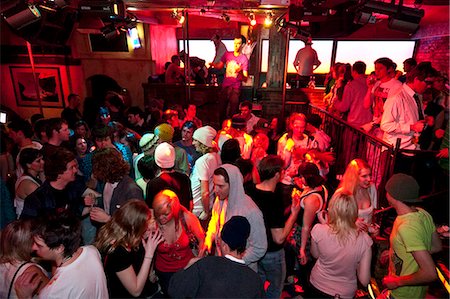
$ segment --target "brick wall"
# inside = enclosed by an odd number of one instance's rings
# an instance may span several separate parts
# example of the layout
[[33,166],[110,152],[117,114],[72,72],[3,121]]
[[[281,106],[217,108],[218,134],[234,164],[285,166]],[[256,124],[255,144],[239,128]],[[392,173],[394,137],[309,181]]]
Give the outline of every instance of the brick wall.
[[413,38],[418,40],[418,46],[416,54],[416,59],[418,62],[425,61],[431,61],[434,68],[440,71],[442,71],[448,74],[449,70],[449,30],[448,23],[444,24],[432,25],[420,28]]

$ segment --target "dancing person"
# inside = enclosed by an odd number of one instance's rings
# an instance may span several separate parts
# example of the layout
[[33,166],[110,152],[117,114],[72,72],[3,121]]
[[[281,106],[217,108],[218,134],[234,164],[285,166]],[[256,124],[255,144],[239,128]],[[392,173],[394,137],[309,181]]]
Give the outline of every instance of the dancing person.
[[372,218],[374,209],[378,208],[377,190],[375,185],[372,181],[372,170],[369,164],[363,160],[358,158],[351,161],[348,165],[338,188],[336,192],[349,192],[356,201],[358,208],[358,214],[357,225],[359,229],[367,232],[369,227],[372,223]]
[[16,209],[17,218],[19,218],[22,212],[25,198],[36,190],[42,183],[40,176],[44,170],[44,161],[41,151],[34,148],[24,148],[21,152],[19,163],[24,171],[22,175],[18,178],[15,184],[15,192],[14,205]]
[[[32,249],[36,251],[37,255],[43,259],[51,262],[56,269],[47,285],[39,292],[39,298],[107,298],[108,294],[105,274],[103,268],[98,250],[92,246],[80,246],[81,240],[81,224],[79,220],[67,211],[60,214],[50,216],[42,220],[36,227],[33,233],[34,243]],[[33,273],[24,273],[17,278],[16,289],[19,298],[30,298],[39,285],[39,281]]]
[[389,295],[395,298],[425,298],[427,291],[427,285],[438,278],[435,265],[433,260],[431,254],[438,252],[442,249],[442,245],[437,233],[433,220],[430,214],[421,208],[416,207],[413,205],[420,203],[419,192],[419,185],[414,178],[405,174],[399,173],[393,175],[388,181],[385,186],[388,203],[396,210],[397,216],[394,222],[390,238],[389,263],[389,274],[383,278],[383,283],[389,290]]
[[262,282],[256,273],[245,266],[245,261],[241,258],[244,254],[251,228],[250,224],[246,218],[242,216],[233,216],[224,225],[220,235],[220,242],[221,250],[224,254],[224,257],[214,256],[210,256],[200,259],[193,259],[185,269],[174,274],[170,282],[169,289],[169,295],[174,298],[260,298],[264,297],[264,291]]
[[246,250],[242,258],[248,266],[257,272],[257,261],[263,257],[267,249],[267,237],[265,233],[265,227],[262,213],[258,207],[249,196],[244,193],[243,177],[236,166],[229,164],[225,164],[214,171],[214,180],[216,199],[213,206],[211,219],[209,223],[204,246],[200,252],[200,256],[207,252],[214,253],[213,248],[213,244],[217,245],[215,249],[217,255],[224,255],[220,251],[219,238],[221,230],[225,222],[233,216],[245,216],[250,223],[251,227],[251,231]]
[[184,268],[194,256],[193,247],[202,248],[204,241],[204,233],[199,221],[194,215],[181,205],[178,197],[172,190],[163,190],[156,195],[153,202],[153,208],[158,226],[161,231],[164,241],[158,245],[156,252],[155,267],[163,293],[167,296],[169,282],[174,273]]
[[99,231],[95,244],[103,256],[105,272],[107,281],[109,296],[111,298],[130,298],[139,297],[148,298],[158,293],[158,285],[149,280],[149,276],[157,245],[164,240],[161,233],[156,227],[151,211],[143,201],[137,200],[130,200],[118,210],[104,226]]
[[143,193],[140,187],[128,175],[130,167],[125,161],[117,150],[113,148],[102,148],[104,149],[97,150],[93,156],[93,176],[97,179],[104,183],[103,189],[101,193],[103,194],[103,199],[98,206],[92,207],[90,211],[90,218],[95,221],[101,223],[106,223],[117,210],[130,199],[138,199],[143,200]]
[[1,232],[0,237],[0,276],[3,278],[0,282],[0,298],[17,298],[15,287],[17,278],[24,273],[30,273],[37,276],[36,281],[38,281],[38,286],[35,294],[38,294],[41,289],[47,284],[48,280],[44,270],[37,264],[31,261],[32,248],[33,244],[32,227],[31,221],[23,220],[16,220],[7,225]]
[[358,210],[356,202],[349,193],[336,193],[329,202],[329,206],[328,223],[315,225],[311,232],[311,253],[317,260],[311,272],[310,281],[310,293],[306,298],[354,298],[357,288],[357,278],[364,287],[370,282],[370,268],[372,252],[371,247],[373,240],[364,232],[360,232],[355,224],[357,216]]

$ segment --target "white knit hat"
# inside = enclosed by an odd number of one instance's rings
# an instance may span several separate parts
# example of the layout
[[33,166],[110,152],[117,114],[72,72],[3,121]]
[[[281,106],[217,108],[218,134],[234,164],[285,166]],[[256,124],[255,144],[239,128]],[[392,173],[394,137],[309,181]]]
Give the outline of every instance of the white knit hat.
[[160,167],[161,168],[166,169],[174,167],[175,161],[175,151],[173,146],[166,142],[162,143],[157,146],[154,154],[155,158],[156,165]]
[[159,138],[159,137],[152,133],[147,133],[143,135],[139,142],[139,145],[142,150],[145,151],[149,149],[155,144],[156,144]]
[[215,129],[210,126],[205,126],[201,127],[194,131],[193,138],[194,139],[198,141],[208,147],[214,147],[213,142],[215,137],[217,133]]

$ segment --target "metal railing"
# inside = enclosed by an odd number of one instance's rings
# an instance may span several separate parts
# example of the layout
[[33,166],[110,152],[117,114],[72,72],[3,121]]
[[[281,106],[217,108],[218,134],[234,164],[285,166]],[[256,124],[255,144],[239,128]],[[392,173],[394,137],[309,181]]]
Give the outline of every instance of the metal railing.
[[325,110],[312,105],[308,105],[307,113],[312,113],[320,115],[323,121],[322,127],[323,131],[331,137],[333,150],[336,156],[336,161],[334,165],[335,174],[340,175],[344,173],[347,166],[350,161],[356,158],[360,158],[366,160],[372,167],[372,178],[377,188],[379,196],[379,206],[386,205],[384,187],[388,178],[392,175],[394,168],[396,152],[393,146],[373,136],[369,135],[362,130],[354,127],[350,125],[345,121],[329,113]]
[[334,165],[334,172],[338,175],[343,174],[349,162],[356,158],[365,159],[372,167],[372,178],[377,187],[379,198],[379,206],[387,206],[384,187],[387,181],[395,171],[403,154],[416,157],[411,162],[411,169],[404,172],[413,176],[418,180],[423,195],[433,196],[435,194],[439,194],[443,191],[448,193],[448,184],[444,186],[437,186],[436,182],[442,174],[438,171],[436,171],[438,163],[436,157],[437,151],[410,150],[400,150],[400,138],[395,146],[389,144],[378,138],[368,134],[364,131],[348,124],[347,122],[323,109],[315,106],[307,102],[286,102],[285,109],[286,116],[293,112],[299,112],[307,115],[312,113],[320,115],[323,121],[321,129],[331,137],[333,150],[336,156],[336,161]]

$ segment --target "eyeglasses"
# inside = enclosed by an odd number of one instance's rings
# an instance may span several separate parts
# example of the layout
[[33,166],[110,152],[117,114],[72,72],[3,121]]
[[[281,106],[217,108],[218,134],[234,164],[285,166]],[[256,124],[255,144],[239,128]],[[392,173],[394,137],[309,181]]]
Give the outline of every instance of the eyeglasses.
[[434,82],[435,81],[429,80],[425,80],[424,82],[428,85],[432,85]]

